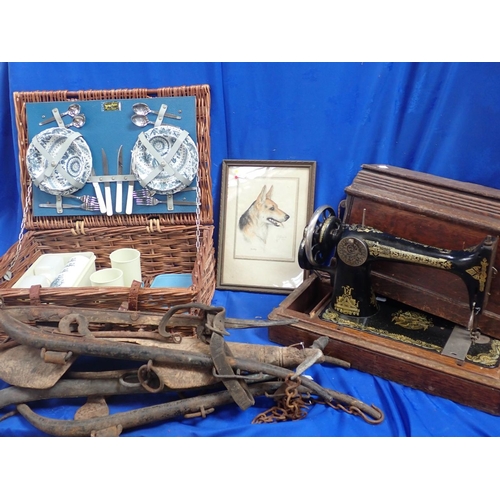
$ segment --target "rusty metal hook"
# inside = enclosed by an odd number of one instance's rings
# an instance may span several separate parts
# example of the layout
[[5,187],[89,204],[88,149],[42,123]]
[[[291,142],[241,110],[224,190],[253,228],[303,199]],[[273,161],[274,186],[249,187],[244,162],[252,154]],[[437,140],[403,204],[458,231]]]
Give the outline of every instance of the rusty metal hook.
[[365,411],[357,407],[352,405],[347,408],[340,403],[324,402],[326,404],[334,409],[339,409],[349,414],[354,415],[360,416],[365,422],[370,424],[375,425],[379,424],[383,422],[385,417],[383,412],[373,404],[369,406],[379,415],[377,418],[370,418]]
[[[149,360],[147,364],[143,365],[138,369],[137,373],[137,377],[141,386],[149,392],[154,393],[160,392],[165,388],[164,383],[155,371],[153,365],[153,361]],[[150,385],[153,380],[156,384],[156,386]]]

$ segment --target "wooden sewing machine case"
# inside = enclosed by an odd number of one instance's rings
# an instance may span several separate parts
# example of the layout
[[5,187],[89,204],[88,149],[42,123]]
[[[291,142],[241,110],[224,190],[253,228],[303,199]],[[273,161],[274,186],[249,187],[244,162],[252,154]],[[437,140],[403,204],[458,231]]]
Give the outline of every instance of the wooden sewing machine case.
[[[269,327],[269,340],[285,345],[302,342],[307,346],[321,335],[331,338],[325,353],[350,361],[353,368],[369,373],[494,414],[500,414],[500,369],[498,365],[500,338],[500,283],[496,271],[500,264],[500,252],[497,252],[488,300],[479,320],[479,329],[492,340],[492,360],[485,364],[458,361],[439,352],[325,321],[319,315],[330,302],[332,290],[329,278],[313,274],[268,315],[270,319],[297,319],[293,325]],[[351,185],[344,189],[347,195],[339,207],[340,215],[345,223],[362,223],[393,235],[432,246],[454,250],[467,249],[480,243],[487,235],[500,237],[500,190],[385,165],[363,165]],[[402,303],[463,327],[467,326],[470,315],[467,289],[460,278],[446,271],[393,262],[375,262],[372,267],[371,280],[376,294]]]

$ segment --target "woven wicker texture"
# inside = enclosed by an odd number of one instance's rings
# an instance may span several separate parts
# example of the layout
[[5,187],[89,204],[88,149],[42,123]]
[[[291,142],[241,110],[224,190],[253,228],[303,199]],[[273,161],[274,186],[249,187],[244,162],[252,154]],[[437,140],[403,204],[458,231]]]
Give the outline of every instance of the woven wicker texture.
[[[196,96],[197,136],[200,162],[199,173],[201,210],[199,222],[194,214],[115,215],[111,217],[98,215],[69,217],[33,217],[30,198],[25,223],[26,229],[18,255],[18,243],[14,244],[0,260],[0,277],[10,270],[14,279],[0,283],[0,296],[6,306],[25,305],[31,302],[52,303],[65,306],[106,308],[120,308],[126,303],[131,310],[161,311],[170,306],[196,302],[209,304],[215,291],[215,259],[213,243],[213,205],[210,172],[210,94],[208,85],[155,89],[129,89],[98,91],[85,91],[27,92],[14,94],[19,143],[20,176],[22,200],[26,199],[30,180],[26,166],[26,152],[29,147],[26,120],[26,102],[120,99],[143,99],[154,97]],[[141,265],[144,287],[137,289],[122,287],[99,288],[95,287],[15,289],[11,287],[41,255],[48,253],[93,252],[96,256],[96,269],[110,267],[109,255],[113,250],[126,247],[135,248],[141,252]],[[190,288],[149,288],[154,276],[167,273],[191,273],[193,284]]]
[[[199,163],[198,173],[200,190],[200,220],[202,224],[213,224],[213,210],[212,187],[210,172],[211,163],[210,152],[210,91],[208,85],[162,88],[153,90],[139,89],[106,90],[100,91],[93,90],[74,92],[67,91],[45,92],[14,92],[14,100],[18,137],[21,192],[22,200],[25,200],[30,180],[26,163],[26,155],[29,145],[26,109],[26,103],[33,102],[103,100],[134,99],[145,99],[153,97],[173,97],[196,96],[196,122]],[[66,217],[49,217],[33,216],[30,198],[26,223],[26,229],[54,229],[71,228],[75,226],[76,221],[83,221],[86,227],[137,226],[144,226],[148,217],[144,215],[125,215],[115,214],[111,219],[105,215],[92,214],[88,216]],[[174,214],[155,214],[162,226],[166,224],[175,225],[193,225],[196,221],[196,214],[190,213],[176,213]]]
[[[144,228],[128,228],[125,234],[122,228],[92,228],[83,234],[68,236],[68,231],[60,230],[27,233],[23,241],[21,254],[12,270],[15,276],[19,277],[35,262],[38,257],[46,253],[94,252],[96,256],[96,268],[110,267],[109,255],[114,249],[122,247],[132,247],[141,251],[141,268],[145,286],[139,289],[137,299],[131,299],[131,289],[124,287],[114,287],[100,288],[93,287],[61,288],[41,288],[36,298],[43,303],[54,303],[60,305],[81,307],[118,308],[125,302],[137,301],[137,310],[162,311],[168,306],[194,302],[209,303],[215,290],[215,267],[213,247],[213,226],[202,227],[200,231],[200,249],[196,249],[196,227],[177,226],[160,229],[161,232],[150,233]],[[152,278],[161,273],[192,273],[193,285],[188,288],[149,288]],[[0,294],[6,306],[25,305],[30,302],[30,290],[11,288],[10,282],[4,282],[0,287]],[[0,274],[4,275],[15,254],[17,247],[13,246],[4,256],[0,263]]]

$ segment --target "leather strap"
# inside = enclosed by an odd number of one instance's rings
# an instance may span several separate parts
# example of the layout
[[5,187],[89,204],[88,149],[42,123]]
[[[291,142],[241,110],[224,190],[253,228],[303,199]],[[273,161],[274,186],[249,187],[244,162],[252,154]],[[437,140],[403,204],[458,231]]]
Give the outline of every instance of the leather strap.
[[32,285],[29,289],[29,295],[30,305],[35,306],[39,306],[41,303],[40,295],[41,285]]
[[134,280],[131,285],[130,288],[128,300],[128,310],[133,311],[137,311],[138,309],[139,292],[141,287],[141,282]]
[[228,390],[235,403],[243,410],[245,410],[254,405],[255,401],[244,380],[235,378],[236,376],[228,360],[228,356],[233,356],[227,344],[219,333],[214,332],[211,337],[210,344],[210,351],[215,368],[223,383]]

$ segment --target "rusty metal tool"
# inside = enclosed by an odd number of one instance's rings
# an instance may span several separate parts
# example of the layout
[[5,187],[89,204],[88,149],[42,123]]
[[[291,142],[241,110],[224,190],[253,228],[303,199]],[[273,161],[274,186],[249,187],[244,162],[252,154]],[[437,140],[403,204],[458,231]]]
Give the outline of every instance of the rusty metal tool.
[[[81,420],[61,420],[44,417],[36,413],[26,404],[17,404],[17,411],[33,426],[49,435],[64,437],[86,437],[106,432],[106,430],[120,428],[127,429],[184,416],[205,409],[213,408],[233,403],[233,399],[229,391],[223,391],[183,399],[111,415]],[[253,396],[263,395],[277,388],[282,382],[267,382],[250,386],[250,390]]]
[[131,383],[123,384],[121,376],[113,378],[97,379],[84,378],[80,379],[67,378],[59,380],[54,386],[47,389],[35,389],[12,386],[0,390],[0,409],[12,405],[56,398],[76,398],[94,396],[103,396],[135,394],[148,392],[138,383],[133,384]]
[[[19,342],[39,348],[45,348],[56,351],[71,352],[75,354],[122,359],[149,361],[150,360],[166,363],[173,367],[186,368],[212,368],[214,364],[211,356],[206,354],[154,346],[140,346],[92,338],[92,335],[71,336],[41,332],[34,327],[23,323],[8,315],[4,309],[0,309],[0,326],[10,337]],[[324,388],[315,382],[306,378],[302,378],[302,384],[329,404],[340,403],[351,408],[356,408],[358,413],[370,423],[380,423],[383,419],[383,414],[380,409],[366,404],[348,395]],[[228,356],[227,362],[233,369],[255,374],[262,373],[284,379],[295,372],[288,369],[251,359]]]

